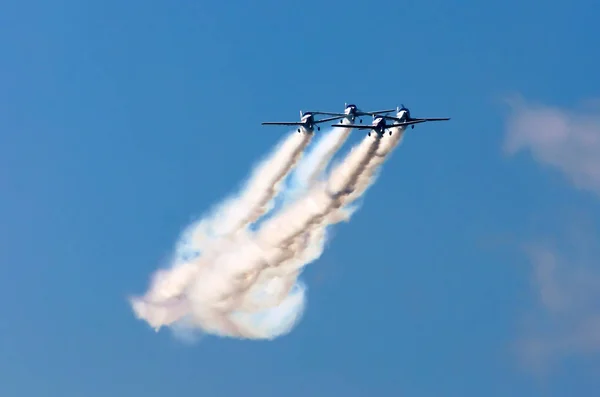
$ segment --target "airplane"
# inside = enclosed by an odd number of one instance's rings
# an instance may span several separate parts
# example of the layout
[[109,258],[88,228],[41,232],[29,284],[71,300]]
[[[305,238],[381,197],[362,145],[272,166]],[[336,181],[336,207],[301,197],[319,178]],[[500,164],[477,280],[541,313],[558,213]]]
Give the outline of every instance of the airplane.
[[[369,116],[389,113],[394,111],[394,109],[386,110],[382,110],[371,112],[366,112],[359,109],[357,107],[355,104],[349,104],[345,103],[344,109],[344,113],[326,112],[321,112],[317,111],[312,113],[318,115],[340,116],[347,119],[351,123],[353,123],[357,117],[364,116]],[[359,119],[359,122],[362,123],[362,119]]]
[[296,129],[299,133],[303,131],[310,134],[314,132],[315,125],[320,132],[320,128],[317,124],[343,118],[343,115],[339,116],[331,117],[319,120],[314,120],[314,112],[308,112],[304,113],[301,109],[300,114],[301,122],[262,122],[261,125],[277,125],[296,126],[300,127]]
[[385,116],[386,118],[400,122],[400,123],[409,122],[411,123],[411,128],[414,129],[414,124],[431,121],[446,121],[451,119],[449,118],[412,118],[410,114],[410,110],[402,104],[401,107],[397,107],[397,112],[396,117],[389,116]]
[[[337,124],[331,125],[334,127],[363,129],[369,129],[376,132],[380,137],[384,134],[386,129],[389,129],[389,135],[393,134],[391,128],[398,128],[405,127],[409,125],[414,129],[414,124],[430,121],[446,121],[451,119],[449,118],[411,118],[409,109],[402,105],[402,108],[397,107],[397,117],[383,115],[377,116],[373,115],[373,121],[371,125],[365,126]],[[385,120],[392,120],[394,124],[388,124]],[[367,135],[371,136],[371,130]]]
[[[417,123],[407,121],[401,122],[390,116],[379,116],[373,115],[373,121],[371,125],[359,125],[337,124],[333,124],[332,127],[363,129],[372,130],[367,133],[370,137],[372,131],[376,132],[380,137],[384,135],[386,129],[400,127]],[[387,124],[386,119],[389,118],[393,119],[398,122],[394,124]],[[389,133],[391,134],[391,130]]]

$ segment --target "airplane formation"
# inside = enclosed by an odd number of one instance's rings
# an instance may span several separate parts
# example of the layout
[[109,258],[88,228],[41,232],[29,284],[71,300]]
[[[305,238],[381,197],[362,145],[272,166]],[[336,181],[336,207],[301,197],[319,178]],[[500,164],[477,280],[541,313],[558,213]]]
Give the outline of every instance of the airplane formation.
[[[315,128],[320,132],[320,127],[318,124],[336,120],[342,120],[337,124],[332,124],[333,127],[362,129],[363,130],[369,130],[368,135],[370,136],[373,131],[381,137],[387,130],[391,136],[393,128],[400,128],[404,129],[410,125],[413,130],[415,124],[432,121],[447,121],[451,118],[415,118],[411,117],[410,110],[403,105],[396,108],[396,116],[391,116],[387,115],[395,110],[394,109],[366,112],[361,110],[354,104],[345,104],[345,109],[343,113],[312,111],[306,112],[300,111],[300,121],[296,122],[263,122],[262,125],[273,125],[296,126],[299,133],[303,132],[310,134],[314,133]],[[372,116],[373,119],[371,125],[358,125],[354,124],[357,117],[362,124],[361,116]],[[323,119],[315,120],[315,115],[332,116]],[[344,119],[348,121],[348,125],[343,123]]]

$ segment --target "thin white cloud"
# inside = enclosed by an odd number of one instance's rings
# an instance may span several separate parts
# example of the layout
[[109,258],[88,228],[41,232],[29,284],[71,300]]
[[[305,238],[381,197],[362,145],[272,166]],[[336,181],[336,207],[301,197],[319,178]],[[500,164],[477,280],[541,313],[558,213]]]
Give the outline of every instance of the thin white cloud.
[[600,107],[597,103],[589,102],[590,106],[576,110],[528,102],[519,98],[509,101],[511,112],[508,119],[504,147],[506,153],[512,155],[524,150],[529,150],[536,161],[555,168],[565,174],[576,187],[594,192],[600,196]]
[[555,244],[544,244],[529,246],[526,250],[532,266],[532,285],[537,306],[528,315],[523,335],[518,342],[520,356],[528,368],[538,372],[545,372],[551,369],[555,363],[563,359],[597,355],[600,351],[600,267],[598,261],[600,250],[584,246],[576,242],[574,250],[567,255],[559,254]]
[[[600,244],[597,232],[581,227],[587,220],[566,233],[569,238],[527,246],[526,252],[531,264],[531,284],[535,305],[529,308],[517,345],[522,362],[527,368],[538,373],[548,374],[556,365],[567,359],[599,357],[600,351]],[[510,101],[511,112],[508,118],[504,146],[505,153],[512,155],[527,150],[537,162],[561,172],[573,186],[592,192],[600,196],[600,102],[588,101],[588,106],[577,109],[570,109],[528,102],[519,97]]]

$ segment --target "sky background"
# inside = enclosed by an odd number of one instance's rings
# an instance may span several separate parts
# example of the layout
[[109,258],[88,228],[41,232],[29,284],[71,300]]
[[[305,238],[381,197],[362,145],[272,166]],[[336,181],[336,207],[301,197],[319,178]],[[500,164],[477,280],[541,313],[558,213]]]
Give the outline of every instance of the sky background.
[[[8,1],[0,13],[0,302],[0,393],[3,397],[238,396],[597,396],[600,389],[600,98],[599,5],[597,1],[439,1],[316,2],[261,1],[248,4],[211,1]],[[188,223],[239,187],[253,165],[281,139],[287,128],[260,126],[264,120],[297,120],[299,110],[343,111],[344,101],[368,110],[407,105],[414,117],[452,117],[451,122],[420,125],[408,133],[349,224],[340,224],[323,256],[305,269],[309,306],[300,324],[289,334],[273,341],[252,341],[207,337],[192,346],[176,340],[167,329],[157,333],[134,317],[126,297],[146,291],[151,273],[166,264],[179,234]],[[365,134],[356,130],[345,151]]]

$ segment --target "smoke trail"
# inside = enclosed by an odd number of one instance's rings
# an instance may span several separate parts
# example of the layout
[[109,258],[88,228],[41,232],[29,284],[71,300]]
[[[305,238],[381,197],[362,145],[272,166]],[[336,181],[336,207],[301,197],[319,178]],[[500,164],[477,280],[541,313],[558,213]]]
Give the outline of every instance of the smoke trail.
[[[345,199],[353,190],[355,185],[375,155],[380,142],[379,137],[374,138],[366,137],[360,145],[354,150],[350,154],[344,162],[332,172],[330,180],[311,190],[304,198],[299,200],[282,213],[263,225],[259,231],[256,239],[263,245],[262,251],[266,263],[271,265],[272,278],[277,274],[287,281],[287,286],[291,285],[302,267],[318,258],[322,252],[324,244],[325,226],[321,224],[329,215],[344,204]],[[242,303],[248,295],[238,288],[236,292],[240,299],[235,303],[239,307],[248,307]],[[259,283],[260,275],[263,275],[263,283],[270,279],[267,271],[262,271],[255,283]],[[287,316],[291,318],[299,318],[295,312],[288,312]],[[277,299],[270,303],[277,304]],[[298,244],[299,240],[306,244]],[[288,229],[286,234],[284,227]]]
[[305,287],[297,279],[303,267],[320,256],[324,247],[327,227],[339,220],[341,210],[361,196],[372,183],[377,170],[402,137],[397,133],[382,142],[379,137],[367,137],[331,172],[328,180],[315,183],[304,195],[285,207],[275,216],[262,224],[256,234],[245,231],[215,241],[198,260],[158,274],[152,287],[145,298],[132,299],[132,306],[137,316],[156,328],[181,322],[201,328],[204,332],[233,337],[258,339],[273,338],[290,331],[301,316],[305,306]]
[[355,190],[348,196],[345,203],[345,207],[340,209],[337,214],[332,214],[329,224],[335,224],[344,221],[348,221],[351,216],[358,208],[351,205],[364,194],[367,189],[377,180],[380,169],[384,162],[388,160],[391,154],[394,150],[402,141],[405,129],[396,127],[392,131],[392,135],[383,137],[379,149],[365,168],[365,172],[358,179]]
[[[312,231],[309,227],[302,227],[308,242],[302,249],[291,250],[294,257],[286,262],[282,256],[278,259],[283,262],[276,268],[280,274],[289,273],[288,285],[293,283],[293,273],[298,274],[301,267],[318,259],[324,250],[326,229],[330,226],[344,220],[348,220],[356,208],[350,210],[346,207],[360,197],[374,182],[380,167],[399,143],[401,142],[404,130],[396,127],[391,137],[383,137],[372,157],[366,163],[362,172],[358,173],[354,190],[349,183],[347,193],[339,202],[328,208],[332,211],[327,215],[323,214],[320,218],[322,223],[315,226]],[[269,280],[268,272],[263,272],[264,279]],[[288,224],[287,222],[282,222],[279,216],[273,221]],[[299,208],[304,204],[298,203]],[[286,252],[285,248],[281,251]]]
[[[221,242],[216,255],[195,263],[194,271],[185,294],[179,298],[161,302],[153,301],[143,298],[134,298],[131,302],[137,317],[145,320],[156,329],[168,324],[178,327],[177,323],[184,322],[188,330],[193,326],[200,327],[204,332],[233,337],[259,339],[272,338],[289,331],[301,316],[304,305],[304,295],[305,287],[294,279],[279,278],[276,273],[272,275],[263,291],[254,291],[258,296],[252,297],[259,300],[267,298],[269,302],[261,302],[255,307],[244,307],[241,301],[244,295],[254,285],[259,272],[267,266],[263,254],[251,240]],[[295,288],[290,294],[273,299],[273,290],[282,289],[288,290]],[[261,292],[267,296],[260,297]]]
[[[299,240],[310,241],[304,237],[310,229],[333,210],[343,204],[343,197],[350,192],[379,145],[379,138],[367,137],[332,174],[329,182],[316,187],[303,198],[292,204],[289,209],[261,226],[257,234],[253,247],[242,245],[243,255],[238,252],[222,256],[217,260],[223,262],[214,266],[221,270],[211,274],[221,278],[228,270],[222,271],[232,265],[236,269],[222,279],[218,294],[207,291],[207,281],[203,276],[200,288],[193,288],[190,296],[196,317],[204,329],[212,323],[213,317],[207,314],[206,309],[210,301],[213,307],[207,311],[212,312],[216,302],[220,297],[219,308],[224,313],[243,305],[244,299],[254,283],[258,281],[261,272],[268,267],[276,268],[276,273],[284,273],[280,267],[284,264],[289,265],[285,273],[294,273],[306,264],[305,258],[301,258],[296,254],[308,252],[306,244],[299,244]],[[245,324],[245,332],[238,336],[253,337],[263,334],[265,330],[249,329],[250,324]],[[289,311],[287,317],[297,319],[300,315]],[[211,289],[219,283],[215,280],[211,280]],[[244,259],[245,264],[241,266],[236,260]],[[248,271],[253,271],[254,275],[248,279]],[[268,329],[269,336],[273,337],[273,329]],[[240,275],[246,276],[246,281],[239,280]],[[233,279],[234,273],[238,277],[237,284]],[[276,299],[271,305],[277,304]]]
[[256,221],[269,210],[269,204],[277,194],[281,182],[298,162],[304,150],[311,141],[313,134],[300,133],[291,135],[275,152],[274,156],[263,163],[250,180],[243,194],[239,197],[225,204],[224,208],[213,216],[219,221],[213,225],[218,235],[228,234]]
[[[366,190],[375,182],[379,169],[395,148],[402,140],[404,129],[399,128],[395,128],[391,137],[384,136],[381,140],[379,144],[373,147],[379,149],[374,151],[373,155],[367,161],[362,172],[358,172],[355,187],[353,190],[351,182],[346,185],[348,187],[347,196],[335,205],[335,204],[328,208],[333,209],[328,216],[321,217],[322,223],[314,228],[312,231],[308,228],[303,228],[304,232],[309,235],[308,244],[302,249],[298,250],[294,250],[293,259],[286,262],[284,258],[279,258],[282,262],[278,268],[280,275],[286,272],[290,275],[287,281],[288,285],[293,285],[294,274],[299,274],[299,269],[307,264],[312,262],[320,257],[324,249],[326,229],[330,226],[343,220],[348,221],[352,214],[357,208],[350,210],[346,207],[363,195]],[[269,279],[267,272],[263,272],[265,281]],[[289,312],[287,316],[292,317],[296,317],[295,313]],[[279,218],[275,221],[281,221]],[[298,206],[303,205],[299,203]]]
[[[197,273],[199,264],[192,262],[213,243],[215,238],[229,238],[226,236],[238,233],[269,210],[269,205],[278,192],[281,182],[293,168],[301,157],[303,151],[312,139],[312,134],[301,134],[293,133],[276,146],[272,153],[256,167],[241,193],[222,204],[209,216],[187,228],[178,244],[171,269],[157,271],[153,278],[150,289],[144,298],[130,298],[134,311],[147,314],[149,305],[162,302],[171,309],[166,311],[161,309],[157,311],[157,318],[168,322],[180,317],[187,309],[177,300],[184,292]],[[164,321],[156,320],[158,325]]]
[[209,242],[211,238],[233,234],[255,222],[263,215],[271,209],[272,201],[278,193],[282,182],[297,163],[305,149],[311,141],[313,134],[299,133],[293,133],[279,144],[270,155],[257,166],[242,190],[238,195],[227,200],[211,211],[211,215],[192,225],[185,231],[180,243],[176,250],[180,260],[186,261],[188,255],[193,256],[204,249]]
[[[349,136],[352,130],[349,128],[333,128],[320,134],[317,141],[309,151],[305,153],[290,176],[288,184],[282,191],[282,198],[280,198],[278,207],[287,205],[297,198],[316,182],[324,178],[324,173],[334,155],[338,152]],[[257,228],[275,214],[271,214],[273,215],[264,217],[256,224]],[[342,119],[340,123],[344,124],[348,124],[347,119]]]
[[351,151],[346,160],[342,162],[338,168],[334,169],[328,181],[320,183],[309,191],[306,195],[290,205],[288,209],[262,226],[258,234],[259,240],[275,246],[284,242],[290,242],[300,234],[304,233],[316,223],[327,216],[332,210],[341,206],[345,197],[354,190],[356,182],[375,153],[379,145],[379,137],[372,138],[367,136],[357,147]]
[[[315,146],[314,149],[305,155],[303,160],[298,166],[292,176],[292,185],[294,190],[292,196],[297,196],[298,192],[307,188],[319,179],[334,155],[336,154],[347,139],[352,130],[349,128],[334,128],[324,133]],[[342,119],[340,123],[345,124],[349,123],[346,119]]]
[[[273,263],[278,263],[280,267],[286,266],[289,271],[296,271],[319,257],[322,253],[325,242],[326,229],[335,217],[335,213],[352,199],[358,182],[370,177],[364,173],[373,172],[373,167],[369,167],[376,155],[380,144],[380,137],[366,137],[332,173],[328,181],[319,184],[309,191],[306,195],[289,206],[285,211],[263,224],[257,235],[257,240],[266,246],[277,247],[277,257],[268,260]],[[298,244],[298,239],[303,239],[308,243],[299,249]],[[362,192],[367,189],[363,187]]]
[[[261,256],[262,268],[271,267],[282,273],[281,265],[287,265],[287,272],[296,272],[306,264],[306,258],[299,254],[310,252],[305,244],[299,244],[299,241],[311,241],[307,237],[313,230],[313,226],[317,225],[334,210],[342,205],[345,197],[352,191],[355,184],[379,146],[379,139],[367,137],[332,174],[330,181],[314,188],[303,198],[289,206],[287,210],[262,225],[256,236],[256,244],[259,248],[257,252]],[[235,294],[242,298],[243,287],[236,289]],[[256,273],[264,270],[253,265]],[[248,284],[247,290],[252,284]],[[237,301],[236,306],[241,303]]]
[[[298,236],[302,234],[302,230],[297,230],[291,235],[283,234],[283,242],[272,243],[269,239],[260,238],[254,241],[244,234],[216,241],[201,260],[180,266],[169,272],[164,271],[156,276],[154,285],[144,299],[132,299],[132,305],[138,317],[145,318],[154,328],[171,323],[185,315],[191,306],[196,320],[206,329],[230,335],[242,334],[248,338],[256,334],[250,330],[239,330],[233,326],[223,313],[232,311],[257,279],[261,270],[270,266],[274,266],[292,258],[299,245]],[[333,189],[345,191],[355,183],[360,173],[376,149],[379,140],[368,139],[363,142],[333,174]],[[330,196],[326,189],[320,196],[308,197],[308,201],[326,199]],[[188,287],[186,296],[189,301],[183,298],[173,302],[173,297],[179,296]],[[277,231],[267,229],[271,238],[275,238]],[[196,279],[195,285],[189,286],[190,279]],[[286,217],[281,218],[277,223],[286,222]],[[293,204],[292,213],[299,212]],[[171,299],[167,305],[163,304],[167,299]],[[322,209],[327,212],[329,204]],[[313,220],[307,218],[308,224]],[[327,214],[316,214],[321,217]]]

